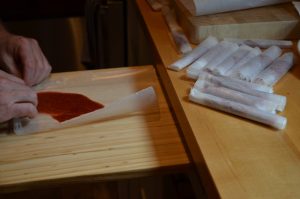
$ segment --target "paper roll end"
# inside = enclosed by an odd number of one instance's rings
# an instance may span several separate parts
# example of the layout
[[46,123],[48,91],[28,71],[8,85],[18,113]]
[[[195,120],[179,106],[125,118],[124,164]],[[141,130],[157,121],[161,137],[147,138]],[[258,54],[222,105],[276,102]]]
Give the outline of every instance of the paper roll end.
[[284,117],[280,117],[276,123],[275,122],[274,127],[278,129],[278,130],[282,130],[285,129],[285,128],[287,124],[287,118]]

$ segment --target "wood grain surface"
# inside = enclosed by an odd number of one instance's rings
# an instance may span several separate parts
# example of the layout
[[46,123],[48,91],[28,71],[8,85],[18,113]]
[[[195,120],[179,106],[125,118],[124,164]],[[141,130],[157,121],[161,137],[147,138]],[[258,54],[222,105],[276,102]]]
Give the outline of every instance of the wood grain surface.
[[251,38],[274,39],[293,39],[300,38],[300,26],[299,21],[300,18],[296,10],[291,3],[282,4],[238,11],[202,16],[197,17],[193,16],[177,1],[177,12],[179,21],[192,43],[197,44],[204,38],[211,35],[221,38],[229,37],[234,38],[244,38],[248,39]]
[[161,170],[171,168],[184,168],[188,166],[189,162],[173,119],[158,82],[154,68],[150,66],[135,67],[87,71],[51,74],[50,79],[38,86],[37,90],[47,90],[63,92],[74,92],[83,94],[94,100],[97,100],[105,104],[124,96],[153,85],[158,96],[158,109],[148,113],[136,113],[124,117],[98,123],[94,123],[78,127],[21,136],[11,135],[1,135],[0,140],[0,191],[13,187],[36,185],[69,181],[74,181],[119,178],[125,175],[146,175]]
[[288,123],[285,130],[278,131],[263,125],[238,117],[189,102],[187,97],[193,81],[188,80],[185,76],[185,71],[177,72],[169,70],[166,67],[180,57],[172,41],[166,24],[160,12],[153,12],[147,4],[145,0],[137,0],[138,6],[161,62],[157,64],[157,68],[180,125],[189,149],[197,166],[199,173],[203,180],[207,192],[210,198],[238,199],[245,198],[268,198],[272,199],[293,198],[300,198],[300,127],[299,123],[300,107],[300,67],[299,62],[295,64],[292,69],[275,87],[275,92],[287,96],[287,105],[286,110],[281,114],[288,118]]

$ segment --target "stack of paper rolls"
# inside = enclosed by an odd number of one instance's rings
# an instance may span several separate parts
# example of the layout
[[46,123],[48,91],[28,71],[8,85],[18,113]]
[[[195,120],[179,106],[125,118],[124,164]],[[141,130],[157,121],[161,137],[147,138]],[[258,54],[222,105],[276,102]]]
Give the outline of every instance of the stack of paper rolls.
[[197,103],[237,115],[266,124],[278,129],[284,129],[287,122],[285,118],[277,114],[278,111],[283,111],[286,104],[286,97],[274,94],[272,94],[274,85],[286,74],[293,64],[293,53],[290,52],[282,53],[281,49],[276,44],[287,46],[291,41],[273,40],[266,41],[262,40],[253,42],[261,42],[268,49],[261,49],[256,46],[249,46],[239,40],[236,43],[231,41],[219,41],[213,37],[208,37],[189,53],[169,66],[170,69],[177,71],[187,67],[186,73],[188,77],[197,80],[190,93],[190,100]]

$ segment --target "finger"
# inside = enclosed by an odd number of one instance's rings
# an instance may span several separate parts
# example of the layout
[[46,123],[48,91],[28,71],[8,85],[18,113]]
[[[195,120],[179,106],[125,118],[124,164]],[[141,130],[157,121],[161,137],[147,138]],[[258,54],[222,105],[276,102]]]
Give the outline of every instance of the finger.
[[36,50],[38,54],[39,52],[39,58],[38,56],[40,64],[38,70],[39,68],[38,74],[36,78],[36,83],[39,83],[49,76],[50,72],[51,72],[52,68],[49,63],[45,56],[44,55],[42,51],[36,42]]
[[32,103],[33,105],[37,106],[38,101],[37,98],[37,93],[32,89],[24,84],[17,83],[13,81],[7,80],[9,79],[0,78],[0,94],[1,98],[0,101],[2,104],[8,104],[22,102]]
[[38,44],[36,40],[32,39],[28,40],[30,41],[31,53],[32,53],[33,65],[31,67],[32,72],[31,75],[31,80],[29,82],[31,87],[32,86],[36,84],[39,83],[39,77],[43,72],[43,67],[42,62],[41,51]]
[[28,117],[32,118],[36,116],[38,113],[37,109],[33,104],[29,103],[15,103],[11,108],[11,117],[13,118],[24,117]]
[[31,86],[39,83],[48,76],[51,70],[51,67],[44,55],[37,41],[33,39],[23,38],[19,41],[20,45],[19,52],[20,56],[20,61],[23,66],[23,77],[26,83]]
[[35,69],[34,84],[40,83],[43,80],[50,74],[52,68],[43,53],[37,41],[36,40],[32,40],[32,49],[33,53],[35,56]]
[[32,45],[29,40],[30,39],[24,38],[23,37],[19,39],[19,48],[17,49],[17,53],[19,61],[23,68],[23,76],[24,80],[27,84],[31,86],[35,81],[36,65],[35,66],[36,61],[35,56],[36,56],[33,51],[31,45]]
[[40,75],[38,77],[38,82],[36,83],[40,83],[41,82],[48,77],[51,72],[52,68],[49,63],[45,56],[43,55],[42,54],[42,58],[43,66],[44,66],[42,71]]
[[37,94],[33,91],[28,89],[24,90],[16,90],[11,93],[13,100],[14,98],[13,102],[16,103],[30,103],[34,105],[35,106],[37,106],[38,102]]
[[2,56],[3,65],[3,69],[7,72],[17,77],[22,77],[22,73],[17,66],[17,65],[13,56],[9,54],[5,53]]
[[3,71],[0,70],[0,77],[8,79],[17,83],[24,84],[25,83],[22,79],[15,76],[7,73]]

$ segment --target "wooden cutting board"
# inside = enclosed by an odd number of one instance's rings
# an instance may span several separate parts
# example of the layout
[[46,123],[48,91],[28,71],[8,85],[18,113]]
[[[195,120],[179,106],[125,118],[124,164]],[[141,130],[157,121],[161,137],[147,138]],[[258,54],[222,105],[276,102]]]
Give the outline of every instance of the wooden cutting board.
[[221,38],[229,37],[236,38],[252,38],[275,39],[297,39],[300,37],[299,16],[297,12],[291,3],[282,4],[238,11],[195,17],[190,14],[178,1],[176,7],[179,22],[187,34],[191,43],[197,44],[204,38],[211,35]]
[[105,104],[152,85],[157,93],[159,111],[146,114],[135,113],[121,118],[84,125],[73,128],[69,128],[21,136],[0,134],[0,192],[30,186],[39,186],[72,181],[114,179],[127,176],[133,176],[147,175],[165,168],[187,167],[189,162],[175,124],[158,81],[155,70],[152,66],[141,66],[137,67],[128,67],[100,70],[72,72],[52,74],[50,78],[38,86],[38,90],[48,91],[71,92],[83,94],[94,100],[99,101]]

